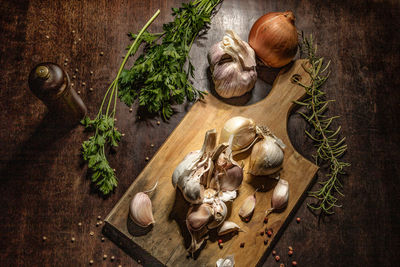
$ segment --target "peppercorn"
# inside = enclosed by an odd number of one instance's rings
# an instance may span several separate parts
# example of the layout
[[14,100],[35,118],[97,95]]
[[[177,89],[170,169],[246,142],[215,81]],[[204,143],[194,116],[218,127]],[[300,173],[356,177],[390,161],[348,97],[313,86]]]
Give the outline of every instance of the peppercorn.
[[47,239],[46,235],[45,237],[44,235],[42,238],[43,241],[46,241]]
[[77,94],[80,94],[82,92],[79,90],[78,89]]
[[149,161],[149,157],[146,157],[145,160],[148,161]]
[[154,147],[154,144],[149,145],[152,147]]
[[272,232],[273,231],[269,230],[265,233],[269,236],[267,237],[271,237],[272,236]]
[[44,36],[48,39],[50,38],[49,35]]
[[276,254],[275,259],[277,262],[280,260],[280,256],[278,255],[277,256]]
[[132,112],[134,110],[131,108],[129,108],[129,112]]
[[93,236],[94,234],[94,232],[92,230],[90,233],[90,236]]
[[300,217],[297,217],[296,220],[297,223],[300,223],[301,219]]
[[267,224],[268,222],[268,218],[266,216],[264,219],[264,224]]
[[267,239],[264,240],[264,245],[267,245],[269,240]]
[[297,266],[297,262],[296,261],[292,261],[292,266]]
[[74,241],[75,243],[75,238],[73,236],[71,239],[72,244]]
[[75,30],[72,30],[72,34],[76,33],[75,32]]
[[272,252],[273,257],[274,256],[278,253],[274,250]]
[[75,71],[76,73],[80,71],[76,68]]
[[243,241],[241,244],[240,242],[240,247],[243,248],[244,248],[245,244]]
[[105,253],[103,256],[104,261],[106,258],[107,260],[107,255]]
[[160,121],[157,121],[157,125],[160,125]]
[[282,263],[281,262],[280,267],[284,267],[286,266]]
[[104,242],[105,240],[104,236],[103,238],[102,236],[101,241]]
[[100,52],[100,56],[103,56],[104,54],[104,52]]
[[219,243],[220,250],[221,249],[223,248],[223,243]]
[[90,92],[93,92],[94,89],[91,87],[89,89]]
[[122,135],[123,138],[125,135],[125,133],[120,134]]
[[73,44],[76,45],[77,43],[78,42],[74,41]]
[[260,235],[263,236],[264,236],[264,231],[260,232]]
[[[97,219],[100,220],[101,218],[100,214],[98,217],[97,215]],[[116,119],[115,118],[115,120],[116,120]]]
[[111,256],[111,261],[114,261],[115,260],[115,256]]
[[288,255],[291,256],[293,255],[293,251],[291,250],[289,250]]
[[85,86],[87,84],[84,82],[82,82],[82,86]]
[[292,251],[293,251],[293,248],[290,246],[287,248]]
[[82,226],[82,223],[80,222],[78,222],[78,226]]
[[92,260],[90,260],[89,263],[91,265],[95,262]]
[[223,242],[220,238],[218,241],[219,244]]
[[99,222],[96,222],[96,227],[100,226],[99,225]]

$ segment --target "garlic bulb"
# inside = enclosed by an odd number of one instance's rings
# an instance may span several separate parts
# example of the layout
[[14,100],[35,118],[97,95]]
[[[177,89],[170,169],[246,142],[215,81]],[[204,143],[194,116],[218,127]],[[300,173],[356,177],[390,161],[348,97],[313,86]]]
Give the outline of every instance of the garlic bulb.
[[221,97],[228,98],[240,96],[251,90],[254,86],[257,79],[255,55],[254,51],[246,42],[242,41],[238,35],[231,30],[227,30],[223,40],[212,46],[208,54],[208,58],[213,79],[215,86],[215,90]]
[[249,147],[256,140],[258,135],[257,132],[257,127],[254,121],[251,119],[240,116],[237,116],[230,119],[225,123],[221,132],[220,143],[228,142],[231,135],[233,135],[232,147],[232,151],[237,151],[242,150]]
[[283,151],[277,140],[273,137],[269,135],[265,135],[263,140],[260,141],[254,145],[250,156],[249,167],[249,173],[256,176],[261,175],[268,175],[273,174],[280,170],[284,159]]
[[150,225],[155,223],[153,216],[152,209],[152,205],[151,201],[149,197],[146,193],[140,192],[134,196],[134,197],[131,202],[130,207],[130,218],[138,225],[142,227],[146,227]]
[[289,195],[289,184],[286,180],[280,179],[274,189],[271,201],[271,208],[266,211],[266,216],[270,214],[272,212],[276,210],[280,210],[285,208],[287,206]]
[[267,66],[276,68],[281,67],[289,63],[293,58],[296,55],[298,43],[298,39],[297,30],[294,24],[295,18],[294,14],[290,11],[285,12],[274,12],[268,13],[258,19],[251,28],[249,35],[249,44],[254,50],[256,54]]
[[172,176],[172,182],[175,188],[178,187],[182,192],[185,199],[192,204],[198,204],[202,202],[204,191],[204,184],[209,180],[212,173],[213,165],[211,158],[216,142],[216,130],[214,129],[206,132],[202,150],[190,152],[175,169]]

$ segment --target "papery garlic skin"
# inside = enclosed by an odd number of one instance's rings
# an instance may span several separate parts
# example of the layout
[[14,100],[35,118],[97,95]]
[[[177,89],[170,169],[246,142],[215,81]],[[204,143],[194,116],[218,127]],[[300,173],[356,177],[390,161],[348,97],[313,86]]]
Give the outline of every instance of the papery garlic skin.
[[215,90],[221,97],[228,98],[240,96],[251,90],[254,86],[257,79],[255,53],[253,49],[245,42],[241,40],[237,34],[231,30],[227,30],[223,40],[213,45],[209,51],[208,58],[213,79],[215,86]]
[[283,151],[280,145],[278,145],[276,139],[270,136],[264,136],[264,139],[258,142],[254,145],[250,156],[249,165],[249,173],[256,176],[269,175],[273,174],[277,172],[281,169],[284,157]]
[[240,116],[236,116],[231,118],[225,123],[221,132],[220,143],[228,142],[231,135],[234,135],[232,143],[232,151],[235,151],[243,149],[247,147],[256,139],[257,135],[256,126],[255,122],[251,119]]
[[232,255],[227,256],[226,258],[222,259],[222,258],[217,260],[216,265],[218,267],[234,267],[235,265],[234,256]]
[[142,227],[146,227],[150,225],[155,223],[153,216],[152,209],[152,204],[150,199],[147,194],[146,194],[142,192],[138,192],[134,197],[131,202],[130,207],[130,218],[138,225]]

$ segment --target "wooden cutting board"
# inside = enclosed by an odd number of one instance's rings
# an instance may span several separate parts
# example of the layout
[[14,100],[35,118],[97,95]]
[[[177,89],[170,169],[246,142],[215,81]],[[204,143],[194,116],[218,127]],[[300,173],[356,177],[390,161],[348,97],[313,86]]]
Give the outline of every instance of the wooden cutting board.
[[[250,266],[261,265],[267,255],[266,250],[274,244],[281,233],[290,214],[311,183],[317,171],[318,167],[307,160],[294,150],[287,133],[287,118],[295,100],[300,99],[305,93],[304,88],[291,81],[294,74],[304,83],[309,83],[309,77],[302,67],[303,60],[297,60],[278,75],[268,96],[259,102],[249,106],[232,106],[224,103],[209,94],[204,100],[195,104],[119,201],[106,218],[104,232],[115,242],[137,260],[141,261],[144,266],[214,266],[217,260],[228,255],[234,255],[236,266]],[[287,208],[280,213],[271,213],[267,226],[263,224],[264,213],[271,205],[271,195],[277,180],[264,177],[256,177],[246,174],[239,190],[239,195],[229,207],[230,209],[227,219],[240,225],[245,232],[224,238],[224,247],[220,249],[214,232],[210,232],[210,237],[205,247],[191,258],[186,251],[190,238],[185,225],[185,218],[189,206],[184,200],[179,190],[173,188],[171,179],[174,169],[187,153],[201,148],[205,131],[215,128],[219,134],[225,122],[236,115],[252,118],[259,125],[265,125],[286,144],[283,167],[280,177],[288,181],[290,186],[289,202]],[[144,231],[136,226],[128,217],[129,204],[134,195],[138,192],[147,190],[153,186],[159,178],[157,189],[150,194],[156,223],[153,227]],[[256,193],[257,201],[254,214],[250,222],[245,223],[240,220],[238,212],[244,199],[263,185],[265,190]],[[259,235],[266,228],[271,228],[274,232],[266,246],[263,241],[268,237]],[[243,160],[246,168],[249,159],[240,154],[239,161]],[[243,249],[239,246],[242,242],[246,243]]]

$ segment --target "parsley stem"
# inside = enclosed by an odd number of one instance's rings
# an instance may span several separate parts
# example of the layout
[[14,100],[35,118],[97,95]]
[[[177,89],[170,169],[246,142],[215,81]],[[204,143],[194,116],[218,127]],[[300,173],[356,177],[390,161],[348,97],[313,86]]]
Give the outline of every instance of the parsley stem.
[[[118,92],[118,85],[120,76],[125,65],[128,59],[132,54],[132,53],[135,54],[139,47],[138,42],[141,42],[141,37],[145,30],[147,29],[160,13],[160,10],[157,10],[153,16],[145,25],[141,30],[130,47],[123,60],[122,64],[121,64],[116,77],[112,84],[112,89],[107,107],[106,114],[106,116],[108,116],[110,105],[112,101],[113,97],[115,97],[113,111],[113,119],[115,116],[116,104],[116,100]],[[109,89],[108,89],[105,97],[107,96]]]

